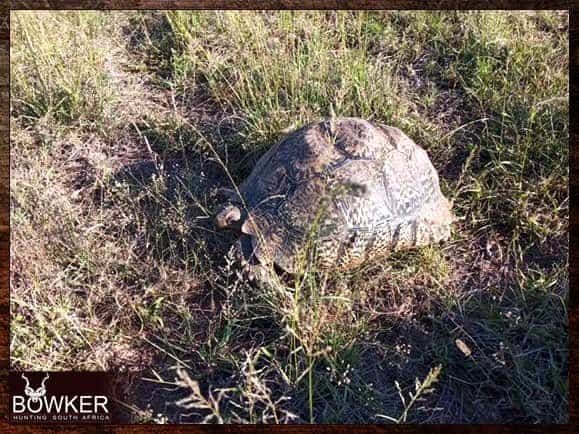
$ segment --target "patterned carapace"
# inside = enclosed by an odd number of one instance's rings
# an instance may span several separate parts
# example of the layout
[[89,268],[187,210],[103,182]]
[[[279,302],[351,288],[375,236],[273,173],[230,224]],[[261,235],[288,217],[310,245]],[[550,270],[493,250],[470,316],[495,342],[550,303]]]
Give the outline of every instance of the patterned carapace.
[[232,200],[245,209],[242,237],[250,237],[254,255],[261,264],[274,263],[288,272],[295,272],[306,245],[314,247],[319,268],[348,269],[400,247],[411,247],[448,239],[454,218],[449,202],[441,192],[437,173],[424,150],[397,128],[375,124],[356,118],[339,118],[308,125],[292,133],[270,149],[258,162],[250,176],[244,181],[239,190],[244,200]]

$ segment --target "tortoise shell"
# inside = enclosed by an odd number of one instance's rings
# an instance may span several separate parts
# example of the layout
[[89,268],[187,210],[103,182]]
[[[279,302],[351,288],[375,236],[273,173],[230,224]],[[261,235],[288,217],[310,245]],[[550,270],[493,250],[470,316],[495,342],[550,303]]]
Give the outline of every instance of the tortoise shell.
[[314,245],[317,264],[322,269],[349,269],[401,247],[417,246],[449,239],[451,224],[454,219],[449,202],[441,192],[437,173],[424,150],[397,128],[375,124],[356,118],[338,118],[308,125],[290,134],[266,152],[239,189],[243,200],[237,200],[245,210],[241,229],[245,237],[250,237],[254,256],[263,264],[275,264],[287,272],[294,273],[300,266],[306,246]]

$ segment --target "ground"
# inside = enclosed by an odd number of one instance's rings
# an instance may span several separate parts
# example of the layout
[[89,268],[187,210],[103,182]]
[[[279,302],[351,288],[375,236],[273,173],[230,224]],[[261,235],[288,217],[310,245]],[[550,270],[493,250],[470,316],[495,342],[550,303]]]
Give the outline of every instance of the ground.
[[[499,13],[457,12],[17,12],[11,16],[11,361],[13,369],[115,371],[127,418],[139,422],[273,422],[564,423],[568,416],[568,222],[569,218],[568,87],[568,15],[564,12]],[[217,189],[244,180],[261,154],[289,131],[333,112],[340,116],[358,116],[399,127],[428,152],[459,219],[448,243],[397,253],[348,273],[325,275],[309,267],[291,284],[254,288],[238,277],[227,253],[234,237],[214,231],[210,220],[218,204]]]

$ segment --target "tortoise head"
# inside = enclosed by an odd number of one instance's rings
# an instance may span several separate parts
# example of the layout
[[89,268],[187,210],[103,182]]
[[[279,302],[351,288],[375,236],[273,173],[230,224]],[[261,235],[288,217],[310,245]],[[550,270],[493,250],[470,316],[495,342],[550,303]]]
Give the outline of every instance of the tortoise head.
[[250,222],[247,212],[244,211],[241,204],[239,204],[228,202],[220,208],[214,217],[213,221],[217,230],[230,230],[240,235],[243,234],[254,236],[255,232],[253,226]]
[[239,234],[244,233],[248,233],[247,213],[237,195],[233,190],[225,189],[221,189],[219,192],[226,196],[227,200],[219,209],[215,215],[213,221],[217,230],[230,230]]
[[219,212],[215,215],[214,220],[215,227],[219,230],[232,230],[236,232],[241,232],[241,228],[243,223],[242,218],[242,212],[239,206],[235,204],[231,203],[227,203],[221,208]]

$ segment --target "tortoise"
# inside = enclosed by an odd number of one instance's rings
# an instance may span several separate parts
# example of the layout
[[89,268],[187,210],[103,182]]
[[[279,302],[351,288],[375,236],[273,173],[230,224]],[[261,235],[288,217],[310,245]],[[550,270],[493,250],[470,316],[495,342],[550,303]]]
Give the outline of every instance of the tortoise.
[[450,237],[452,223],[455,219],[450,203],[441,192],[437,173],[425,151],[398,128],[355,118],[330,118],[306,126],[288,135],[266,152],[259,160],[249,176],[236,191],[227,190],[228,199],[214,216],[215,228],[235,230],[240,236],[234,246],[235,253],[252,281],[264,278],[264,269],[272,265],[290,274],[296,274],[303,265],[305,245],[315,245],[316,266],[320,270],[348,270],[400,248],[419,246],[446,240]]

